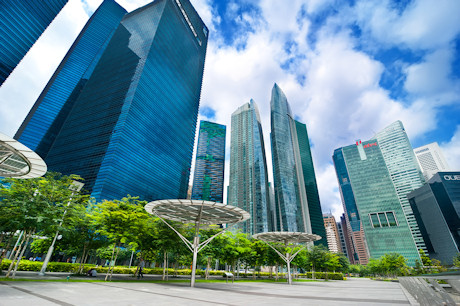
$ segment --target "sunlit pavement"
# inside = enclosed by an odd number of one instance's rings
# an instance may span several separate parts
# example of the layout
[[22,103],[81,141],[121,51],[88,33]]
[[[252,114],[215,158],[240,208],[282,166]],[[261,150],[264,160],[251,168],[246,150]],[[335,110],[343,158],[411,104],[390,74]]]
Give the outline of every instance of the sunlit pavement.
[[257,282],[223,283],[197,283],[195,288],[190,288],[188,283],[169,283],[105,282],[82,283],[78,282],[0,282],[0,305],[129,305],[255,305],[349,305],[416,305],[412,297],[407,295],[397,282],[391,282],[375,281],[367,279],[350,279],[345,281],[311,282],[295,282],[291,287],[284,282],[272,283]]

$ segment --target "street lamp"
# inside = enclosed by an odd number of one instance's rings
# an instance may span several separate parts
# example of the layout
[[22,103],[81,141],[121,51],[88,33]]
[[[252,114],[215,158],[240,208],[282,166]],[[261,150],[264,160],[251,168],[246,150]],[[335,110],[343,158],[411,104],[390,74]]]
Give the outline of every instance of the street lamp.
[[[50,259],[53,252],[55,243],[58,238],[59,234],[59,229],[62,225],[65,216],[67,212],[67,207],[64,212],[61,220],[57,229],[53,240],[52,243],[49,248],[39,274],[40,275],[45,275],[46,269]],[[84,185],[84,183],[76,181],[72,181],[71,186],[70,184],[69,188],[72,192],[72,193],[66,207],[70,205],[72,199],[75,194],[75,193],[80,191]]]

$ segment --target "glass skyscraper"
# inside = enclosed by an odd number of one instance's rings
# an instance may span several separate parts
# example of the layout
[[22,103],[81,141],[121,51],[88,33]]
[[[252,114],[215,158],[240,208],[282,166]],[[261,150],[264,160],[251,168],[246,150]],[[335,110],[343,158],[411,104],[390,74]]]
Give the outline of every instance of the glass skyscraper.
[[[359,139],[356,144],[334,150],[334,158],[339,184],[349,182],[344,195],[345,184],[340,187],[345,208],[351,207],[347,212],[348,216],[358,215],[363,227],[369,253],[371,258],[379,258],[389,252],[396,252],[408,259],[408,265],[415,266],[415,260],[420,259],[412,234],[389,171],[377,139],[373,139],[363,142]],[[351,218],[350,222],[355,221],[355,227],[358,223],[358,219]]]
[[113,0],[105,0],[91,17],[71,47],[37,100],[17,132],[14,138],[33,150],[45,160],[49,151],[61,129],[82,89],[87,82],[114,32],[126,11]]
[[207,41],[208,30],[188,0],[158,0],[125,15],[113,34],[89,78],[75,99],[45,159],[50,169],[64,173],[75,173],[85,178],[85,188],[98,200],[120,198],[129,194],[148,200],[171,198],[186,198],[188,186]]
[[304,181],[312,232],[322,237],[322,239],[314,242],[315,246],[321,244],[328,248],[328,241],[326,237],[326,231],[323,219],[323,215],[320,203],[319,193],[318,192],[316,178],[314,167],[306,125],[298,121],[295,121],[296,134],[298,142]]
[[197,149],[193,185],[191,199],[212,201],[216,202],[223,203],[224,166],[225,164],[225,150],[226,126],[208,121],[200,121],[199,135]]
[[268,180],[265,150],[261,123],[257,105],[252,99],[251,101],[238,108],[232,115],[231,124],[230,173],[228,195],[228,204],[239,207],[250,213],[251,218],[244,222],[238,223],[237,228],[246,233],[253,234],[272,230],[272,215],[270,209],[270,193]]
[[343,204],[346,228],[344,225],[344,232],[346,231],[349,237],[348,243],[348,258],[352,264],[367,264],[369,257],[366,241],[364,235],[364,231],[356,203],[355,199],[342,148],[334,150],[333,160],[339,185],[339,188]]
[[279,231],[300,232],[312,233],[312,231],[303,175],[302,163],[300,154],[296,128],[287,99],[285,95],[276,83],[272,89],[271,106],[271,140],[274,178],[275,200],[275,205],[277,212],[277,217],[275,229]]
[[421,171],[414,152],[403,125],[401,121],[396,121],[376,134],[377,140],[399,200],[405,215],[413,236],[417,249],[427,251],[425,244],[411,207],[407,198],[408,193],[420,187],[424,184],[425,180]]
[[25,1],[10,0],[2,0],[0,3],[0,86],[15,68],[32,46],[68,1],[68,0]]

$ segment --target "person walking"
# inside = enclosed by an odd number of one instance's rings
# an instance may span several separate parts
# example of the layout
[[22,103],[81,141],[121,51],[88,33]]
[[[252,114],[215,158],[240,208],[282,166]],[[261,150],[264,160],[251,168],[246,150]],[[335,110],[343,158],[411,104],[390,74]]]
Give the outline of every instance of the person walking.
[[139,279],[141,276],[143,279],[143,271],[145,266],[145,262],[142,257],[140,260],[138,273],[137,278]]

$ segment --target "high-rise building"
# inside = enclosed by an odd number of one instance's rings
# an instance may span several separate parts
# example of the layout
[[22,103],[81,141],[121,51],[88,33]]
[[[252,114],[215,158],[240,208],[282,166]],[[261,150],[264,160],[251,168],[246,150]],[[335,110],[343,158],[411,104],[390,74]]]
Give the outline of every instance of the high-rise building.
[[297,140],[300,156],[303,174],[303,178],[305,186],[305,190],[307,198],[307,202],[312,231],[313,234],[319,235],[322,239],[314,242],[315,245],[320,245],[328,246],[328,241],[326,237],[326,233],[320,201],[319,194],[317,187],[316,177],[314,167],[306,125],[298,121],[294,120]]
[[258,109],[256,103],[252,100],[239,108],[232,114],[231,121],[230,172],[228,199],[228,204],[239,207],[249,212],[251,218],[237,225],[239,229],[246,233],[253,234],[272,230],[270,206],[270,193],[267,172],[265,149],[261,123]]
[[125,15],[108,42],[90,77],[73,103],[45,159],[50,169],[67,174],[72,173],[81,175],[85,180],[85,188],[98,200],[119,198],[128,194],[137,195],[147,200],[186,197],[190,172],[207,41],[208,30],[191,4],[188,0],[157,0]]
[[348,258],[351,263],[350,257],[351,258],[352,257],[350,252],[351,248],[350,246],[351,242],[351,238],[349,236],[346,221],[345,216],[343,213],[340,218],[340,222],[337,222],[337,226],[340,239],[340,242],[343,254]]
[[126,11],[113,0],[105,0],[90,18],[47,84],[17,132],[14,138],[18,140],[39,154],[45,160],[53,144],[82,89],[87,82],[114,32]]
[[429,256],[438,259],[444,264],[451,265],[454,257],[460,250],[460,172],[438,172],[424,185],[408,194],[408,198],[419,226],[427,247]]
[[224,176],[225,152],[226,126],[207,121],[200,121],[199,134],[193,184],[191,199],[212,201],[216,202],[223,203],[223,190]]
[[349,259],[352,264],[360,264],[364,265],[368,263],[369,255],[364,234],[364,230],[358,210],[353,192],[342,149],[336,149],[333,156],[333,160],[336,171],[344,212],[346,228],[344,226],[344,231],[346,230],[350,239],[348,246],[348,255]]
[[275,84],[272,90],[271,103],[271,141],[273,165],[274,177],[275,203],[278,219],[277,217],[275,229],[281,231],[312,233],[312,229],[304,182],[302,165],[295,123],[286,97],[279,86]]
[[418,250],[422,249],[426,252],[426,247],[422,236],[407,198],[408,193],[420,187],[424,184],[424,178],[420,170],[418,163],[402,122],[398,120],[386,127],[381,131],[376,134],[376,138],[395,189],[396,193],[409,225],[415,243]]
[[335,218],[332,214],[323,214],[324,225],[326,233],[327,240],[328,246],[329,251],[333,253],[342,253],[341,241],[340,237],[339,232]]
[[378,141],[376,138],[363,142],[359,139],[356,144],[334,150],[333,157],[343,201],[349,222],[354,222],[355,228],[359,224],[364,231],[364,235],[369,253],[371,258],[379,258],[389,252],[396,252],[408,259],[408,264],[414,267],[416,259],[420,259],[414,239],[389,171]]
[[440,171],[447,171],[451,170],[437,142],[436,142],[413,149],[415,154],[426,181],[427,181],[436,173]]
[[45,30],[68,1],[68,0],[27,1],[7,0],[2,0],[0,6],[0,86],[2,84]]

